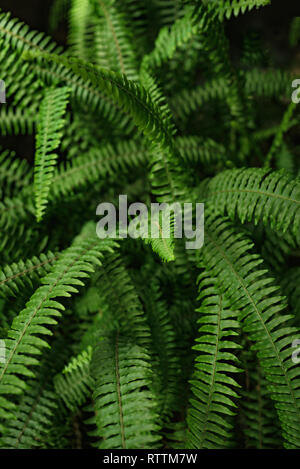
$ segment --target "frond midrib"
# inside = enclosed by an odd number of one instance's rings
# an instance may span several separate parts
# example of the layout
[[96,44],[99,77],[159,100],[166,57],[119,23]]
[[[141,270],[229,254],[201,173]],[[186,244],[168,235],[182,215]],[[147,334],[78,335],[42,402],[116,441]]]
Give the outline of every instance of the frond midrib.
[[243,279],[235,269],[233,265],[230,260],[226,254],[213,239],[214,238],[210,237],[206,229],[206,235],[225,260],[232,272],[236,277],[243,288],[250,302],[254,308],[256,313],[265,332],[272,346],[274,352],[287,385],[293,400],[295,408],[298,410],[297,415],[298,420],[300,425],[300,408],[295,396],[294,391],[291,385],[291,381],[287,375],[286,370],[281,359],[280,354],[277,349],[276,345],[258,309],[254,300],[248,290]]

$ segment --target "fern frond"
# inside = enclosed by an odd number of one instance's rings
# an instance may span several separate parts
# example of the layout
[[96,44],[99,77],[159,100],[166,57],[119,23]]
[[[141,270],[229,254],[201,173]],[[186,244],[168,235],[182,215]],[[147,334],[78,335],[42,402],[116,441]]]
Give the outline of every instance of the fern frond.
[[[230,90],[230,80],[226,77],[222,76],[208,81],[202,85],[192,89],[184,89],[170,99],[170,105],[175,114],[182,119],[203,106],[204,103],[214,100],[225,100]],[[276,98],[277,99],[281,96],[287,96],[290,91],[292,78],[290,73],[279,69],[269,70],[263,70],[256,68],[246,71],[243,76],[244,80],[245,95],[252,95],[256,97]]]
[[43,66],[38,62],[34,67],[35,74],[45,83],[50,87],[59,83],[66,86],[71,89],[71,95],[76,104],[80,106],[85,113],[87,109],[94,114],[101,116],[102,119],[107,121],[116,128],[120,128],[125,133],[132,130],[132,126],[129,118],[113,101],[110,97],[102,93],[99,89],[95,88],[89,80],[85,78],[81,78],[71,70],[63,65],[54,64],[52,67],[46,66],[48,67]]
[[40,108],[37,125],[36,146],[34,178],[36,213],[37,221],[41,221],[46,209],[48,195],[54,172],[54,167],[56,163],[57,155],[53,153],[59,146],[62,134],[61,131],[65,123],[64,116],[68,102],[69,92],[68,88],[60,88],[56,89],[48,89]]
[[173,57],[176,50],[198,33],[198,26],[192,23],[192,9],[187,8],[185,15],[181,18],[178,18],[174,24],[170,28],[166,27],[162,28],[155,42],[154,48],[151,53],[145,56],[142,63],[141,68],[157,69],[162,66],[162,64]]
[[150,357],[141,346],[131,342],[128,338],[116,334],[111,337],[102,339],[93,354],[91,368],[96,384],[93,396],[95,403],[98,432],[101,439],[99,446],[102,449],[137,449],[157,447],[160,439],[158,432],[160,428],[157,423],[158,417],[155,411],[156,405],[149,388],[151,381]]
[[45,447],[44,441],[47,435],[47,431],[51,426],[54,413],[57,407],[56,400],[57,398],[53,390],[40,388],[35,386],[35,382],[28,382],[29,389],[26,395],[21,400],[14,418],[10,423],[10,425],[1,440],[0,447],[7,449],[20,449],[37,448]]
[[271,0],[204,0],[203,4],[204,3],[207,8],[215,13],[216,17],[221,21],[224,19],[229,19],[233,16],[237,16],[240,14],[244,14],[245,12],[253,10],[255,8],[261,8],[259,7],[270,5]]
[[48,253],[42,254],[38,257],[34,256],[33,258],[4,266],[0,271],[0,297],[5,298],[14,297],[18,296],[28,289],[31,289],[39,283],[40,279],[46,275],[51,269],[53,264],[59,258],[59,254],[55,254],[49,251]]
[[[6,38],[0,39],[2,47],[0,51],[1,69],[1,79],[4,80],[6,87],[6,96],[12,100],[12,105],[17,108],[17,114],[23,110],[26,116],[29,112],[35,113],[38,106],[41,93],[41,85],[38,80],[36,80],[35,72],[31,69],[30,64],[24,62],[19,51],[15,48],[15,44],[12,44]],[[10,112],[10,107],[6,111]]]
[[148,149],[143,142],[133,140],[125,141],[117,141],[113,144],[106,144],[102,145],[97,148],[89,148],[84,155],[80,155],[71,161],[61,165],[54,175],[50,192],[50,199],[56,199],[64,195],[70,194],[83,188],[98,181],[107,181],[107,179],[115,180],[121,170],[123,175],[130,174],[133,170],[146,167],[149,159]]
[[[119,75],[106,70],[97,68],[87,63],[77,60],[55,55],[45,54],[41,54],[40,57],[47,62],[53,62],[59,65],[63,65],[74,72],[78,76],[84,80],[90,81],[94,87],[100,89],[113,99],[113,100],[130,114],[134,122],[150,141],[153,141],[164,148],[172,146],[172,134],[169,127],[169,123],[166,123],[163,119],[159,108],[152,100],[149,94],[144,88],[133,81],[129,80],[123,75]],[[31,58],[30,54],[27,54],[26,58]]]
[[[127,123],[123,116],[118,109],[112,116],[111,102],[95,89],[90,88],[90,81],[80,80],[64,67],[56,65],[46,70],[40,68],[39,64],[33,68],[27,63],[19,57],[24,51],[47,52],[54,52],[59,54],[63,49],[57,46],[51,39],[43,34],[32,30],[25,24],[14,18],[10,19],[10,14],[4,13],[0,13],[0,39],[2,36],[8,49],[7,59],[8,63],[6,67],[9,72],[1,78],[6,81],[9,93],[18,90],[17,95],[22,94],[22,106],[26,108],[26,103],[32,104],[34,96],[36,101],[36,91],[39,86],[36,76],[38,76],[50,86],[56,85],[58,81],[72,89],[72,93],[76,100],[83,101],[91,110],[91,106],[95,109],[100,107],[102,112],[106,118],[115,122],[122,122],[125,129]],[[19,105],[20,98],[14,103]],[[13,73],[12,68],[17,69],[17,72]]]
[[69,12],[69,29],[68,40],[69,48],[68,53],[73,56],[83,60],[88,60],[90,56],[92,39],[91,40],[92,33],[91,29],[92,15],[92,6],[90,0],[72,0]]
[[92,355],[92,348],[88,347],[87,349],[80,353],[77,357],[73,358],[60,374],[56,375],[54,379],[55,389],[58,396],[73,413],[82,405],[86,402],[88,395],[91,394],[94,385],[94,381],[90,374],[90,366]]
[[40,32],[36,31],[31,31],[28,26],[16,18],[11,18],[11,13],[0,13],[0,38],[4,38],[11,45],[13,49],[18,50],[20,53],[26,50],[54,53],[61,53],[62,48],[56,45],[51,38]]
[[8,108],[10,109],[2,108],[0,111],[0,132],[2,136],[13,135],[30,135],[34,133],[34,127],[36,119],[34,115],[34,111],[29,109],[29,110],[24,111],[18,108]]
[[300,401],[299,397],[300,377],[298,369],[291,359],[292,342],[299,334],[295,328],[289,326],[289,320],[293,317],[284,313],[286,305],[278,294],[278,288],[264,270],[260,266],[263,259],[251,252],[252,244],[242,235],[236,233],[231,224],[215,215],[206,216],[206,236],[205,247],[202,252],[206,268],[211,270],[217,278],[218,285],[230,301],[239,306],[240,310],[239,319],[246,334],[254,344],[253,348],[256,352],[268,382],[268,389],[273,400],[281,423],[282,432],[286,448],[295,448],[300,446],[298,431],[300,423]]
[[179,151],[181,157],[184,161],[186,163],[193,166],[198,164],[204,166],[212,166],[212,163],[225,162],[226,158],[226,152],[225,147],[221,144],[209,138],[202,138],[198,136],[187,136],[185,137],[180,137],[176,138],[176,145]]
[[[58,370],[62,367],[70,353],[68,344],[59,332],[51,342],[52,348],[49,348],[40,360],[40,366],[34,380],[30,379],[27,383],[26,390],[19,403],[15,408],[13,414],[13,418],[8,421],[0,442],[0,445],[10,449],[15,448],[21,449],[30,448],[37,448],[38,449],[47,448],[53,424],[57,424],[57,416],[61,414],[61,408],[54,390],[53,383],[53,377]],[[60,328],[63,329],[66,323]]]
[[[134,38],[130,28],[130,24],[126,17],[125,13],[116,0],[91,0],[97,14],[100,19],[98,26],[101,31],[101,37],[102,41],[100,54],[105,57],[106,62],[109,68],[113,71],[126,75],[129,79],[136,80],[138,76],[136,52],[134,44]],[[103,58],[101,64],[103,67]]]
[[149,273],[145,272],[141,279],[137,279],[140,284],[140,293],[144,303],[151,331],[154,355],[152,359],[152,365],[154,373],[154,382],[153,386],[158,404],[158,413],[163,424],[167,423],[174,412],[178,411],[178,402],[180,398],[178,386],[179,376],[179,366],[178,353],[175,334],[166,302],[162,299],[162,293],[158,282],[158,278],[154,278],[148,286],[145,283]]
[[52,269],[42,280],[42,284],[32,296],[26,306],[15,319],[9,332],[9,337],[6,341],[7,353],[7,359],[0,369],[0,415],[2,419],[11,418],[11,414],[7,411],[13,406],[4,396],[8,394],[19,395],[23,393],[26,385],[23,377],[34,375],[29,367],[39,364],[36,356],[41,353],[41,349],[48,347],[48,343],[39,336],[52,334],[49,326],[55,325],[65,307],[55,299],[59,297],[68,297],[77,292],[79,286],[83,285],[82,279],[88,277],[93,270],[93,265],[101,265],[100,261],[103,251],[110,251],[114,245],[113,240],[100,240],[90,234],[89,226],[75,241],[72,246],[63,253]]
[[209,182],[207,189],[207,200],[213,203],[219,212],[228,214],[233,220],[236,214],[243,224],[247,221],[252,221],[256,224],[261,220],[266,226],[284,233],[290,228],[298,243],[300,242],[300,185],[298,181],[289,178],[281,172],[272,172],[258,168],[250,168],[248,169],[228,170],[218,175]]
[[201,304],[197,311],[201,313],[197,322],[201,326],[199,330],[200,336],[197,340],[197,344],[193,348],[197,353],[194,373],[190,383],[193,396],[190,400],[190,406],[188,410],[187,421],[189,431],[187,437],[187,443],[188,447],[199,449],[208,448],[224,448],[232,445],[232,430],[233,426],[228,417],[233,416],[236,405],[234,400],[239,397],[235,389],[240,387],[230,374],[239,372],[238,363],[236,352],[240,347],[233,339],[238,336],[239,324],[237,320],[238,313],[232,309],[231,305],[224,295],[219,292],[214,279],[209,278],[209,274],[205,273],[199,276],[199,299]]

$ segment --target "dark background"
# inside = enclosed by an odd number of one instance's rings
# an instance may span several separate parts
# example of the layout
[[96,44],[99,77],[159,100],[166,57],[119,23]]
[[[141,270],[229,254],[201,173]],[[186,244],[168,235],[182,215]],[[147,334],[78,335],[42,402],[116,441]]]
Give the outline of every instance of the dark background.
[[[10,10],[15,15],[19,16],[19,18],[30,23],[30,25],[36,28],[40,27],[44,30],[47,24],[47,18],[50,6],[53,2],[53,0],[0,0],[0,7],[6,10]],[[296,16],[300,15],[300,4],[299,0],[272,0],[271,8],[276,12],[280,12],[278,19],[278,25],[280,28],[280,21],[283,21],[291,15]],[[270,7],[265,7],[259,10],[261,11],[270,9]]]
[[47,27],[47,19],[49,11],[50,5],[53,4],[53,0],[0,0],[0,8],[7,11],[11,11],[13,15],[18,17],[27,23],[34,28],[39,29],[45,31]]

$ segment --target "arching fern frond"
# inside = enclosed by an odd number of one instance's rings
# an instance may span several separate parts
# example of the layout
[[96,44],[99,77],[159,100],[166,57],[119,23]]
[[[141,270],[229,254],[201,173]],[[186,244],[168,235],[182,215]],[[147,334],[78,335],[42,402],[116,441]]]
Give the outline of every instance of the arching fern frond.
[[83,60],[88,60],[91,54],[92,36],[91,24],[92,22],[92,6],[90,0],[71,0],[71,7],[69,11],[69,31],[68,40],[69,48],[68,53],[73,56]]
[[233,423],[230,419],[236,407],[235,399],[239,397],[236,390],[239,386],[232,374],[239,372],[238,363],[236,352],[241,346],[233,340],[238,336],[239,324],[237,320],[238,314],[231,306],[225,295],[219,292],[215,280],[210,278],[206,272],[199,276],[199,298],[201,304],[197,311],[201,313],[197,322],[200,326],[199,331],[200,335],[197,339],[197,343],[193,348],[197,353],[195,364],[195,370],[191,382],[191,390],[193,394],[188,411],[187,420],[189,431],[187,435],[187,447],[200,449],[207,448],[223,448],[232,446],[232,433]]
[[[162,117],[159,107],[153,102],[149,94],[144,88],[133,81],[129,80],[123,75],[119,75],[106,70],[97,68],[87,63],[81,61],[52,54],[39,54],[35,55],[48,62],[53,62],[59,65],[63,65],[74,72],[78,76],[84,80],[90,81],[94,87],[99,89],[104,92],[114,100],[119,105],[128,112],[129,112],[134,122],[145,135],[148,139],[153,141],[163,148],[168,148],[172,147],[172,134],[169,127],[169,123],[166,123]],[[28,53],[25,57],[29,59],[35,56]]]
[[106,61],[108,67],[113,71],[126,75],[129,79],[136,80],[138,76],[138,69],[134,38],[131,29],[131,25],[128,18],[126,18],[126,13],[120,6],[116,0],[91,0],[100,21],[95,26],[101,30],[101,44],[97,41],[102,50],[97,52],[102,55],[102,61],[101,66],[104,66],[103,59]]
[[41,278],[45,276],[50,270],[59,257],[59,254],[55,254],[51,252],[41,254],[39,257],[35,256],[33,258],[4,266],[0,271],[0,296],[4,298],[15,297],[18,295],[23,294],[28,288],[31,289],[35,286],[37,286]]
[[92,348],[88,347],[87,349],[80,353],[77,357],[73,358],[60,374],[56,375],[54,379],[55,389],[58,396],[73,413],[82,405],[86,402],[87,398],[91,393],[94,386],[94,381],[90,373],[90,366],[92,355]]
[[43,33],[35,31],[31,31],[27,25],[15,18],[11,18],[11,13],[0,13],[0,38],[2,37],[9,42],[12,47],[20,52],[20,53],[26,50],[54,53],[61,53],[62,48],[56,45],[52,39]]
[[213,202],[218,212],[227,214],[233,219],[237,215],[242,222],[252,221],[256,224],[261,220],[268,227],[285,232],[289,229],[292,231],[298,243],[300,242],[300,185],[298,180],[294,180],[289,178],[281,172],[272,172],[258,168],[251,168],[247,169],[228,170],[218,175],[210,181],[207,187],[207,200]]
[[181,45],[185,43],[197,34],[198,28],[192,21],[192,9],[188,7],[185,14],[182,18],[178,18],[171,28],[167,27],[162,28],[155,42],[155,46],[151,53],[145,56],[141,68],[145,67],[151,69],[156,69],[162,66],[165,61],[172,58],[175,52]]
[[[224,19],[229,19],[233,16],[237,16],[241,13],[244,14],[244,13],[253,9],[268,5],[271,3],[271,0],[204,0],[203,3],[209,10],[213,11],[220,21]],[[195,3],[201,3],[197,0],[196,0]]]
[[88,277],[93,270],[95,265],[99,265],[104,252],[111,250],[114,245],[113,240],[100,240],[91,234],[89,226],[75,241],[72,246],[63,253],[50,272],[42,280],[42,284],[33,295],[25,307],[14,320],[6,340],[7,358],[0,368],[0,419],[12,418],[8,411],[12,405],[4,396],[8,394],[21,395],[26,386],[24,377],[33,376],[30,366],[39,364],[36,356],[40,354],[42,349],[49,346],[47,341],[39,335],[52,335],[49,327],[57,324],[57,318],[61,316],[61,312],[65,307],[55,299],[59,297],[68,297],[77,292],[79,286],[83,285],[82,279]]
[[206,217],[205,247],[203,251],[203,258],[207,269],[211,269],[217,279],[219,287],[233,304],[238,304],[240,310],[239,319],[247,336],[254,344],[253,348],[256,352],[268,382],[268,389],[275,404],[281,424],[282,431],[286,448],[293,448],[300,447],[300,441],[295,429],[299,427],[300,417],[300,401],[299,397],[300,379],[299,369],[291,359],[292,341],[300,335],[297,330],[289,325],[291,316],[284,313],[286,305],[278,294],[278,288],[264,270],[259,267],[263,261],[259,256],[251,252],[252,244],[242,235],[235,232],[230,223],[216,215]]
[[46,93],[40,108],[37,125],[36,148],[34,178],[36,213],[37,221],[41,221],[46,208],[48,195],[54,172],[54,167],[56,163],[57,155],[53,153],[59,146],[62,134],[61,131],[64,125],[64,117],[69,95],[69,89],[65,87],[64,88],[48,89]]

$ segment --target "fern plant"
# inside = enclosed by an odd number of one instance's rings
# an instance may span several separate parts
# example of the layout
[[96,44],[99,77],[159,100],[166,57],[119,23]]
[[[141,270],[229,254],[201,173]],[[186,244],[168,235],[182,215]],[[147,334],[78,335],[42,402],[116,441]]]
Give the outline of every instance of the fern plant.
[[[49,29],[54,36],[61,23],[68,27],[64,46],[45,34],[32,29],[7,12],[0,11],[1,79],[5,81],[7,98],[0,108],[1,147],[0,152],[0,335],[6,355],[0,354],[0,448],[58,448],[145,449],[300,448],[300,367],[293,353],[300,334],[300,300],[299,268],[300,250],[299,109],[297,103],[291,101],[293,80],[298,79],[293,67],[277,65],[278,54],[257,31],[250,31],[234,45],[227,28],[245,15],[246,19],[272,9],[272,0],[191,0],[187,1],[133,0],[54,0],[49,15]],[[176,238],[176,219],[172,219],[166,237],[150,238],[140,220],[141,237],[125,238],[119,225],[113,238],[98,239],[96,210],[99,202],[117,203],[120,194],[126,194],[129,202],[205,204],[205,238],[202,248],[186,251],[184,240]],[[299,18],[292,18],[284,39],[293,56],[298,39]]]

